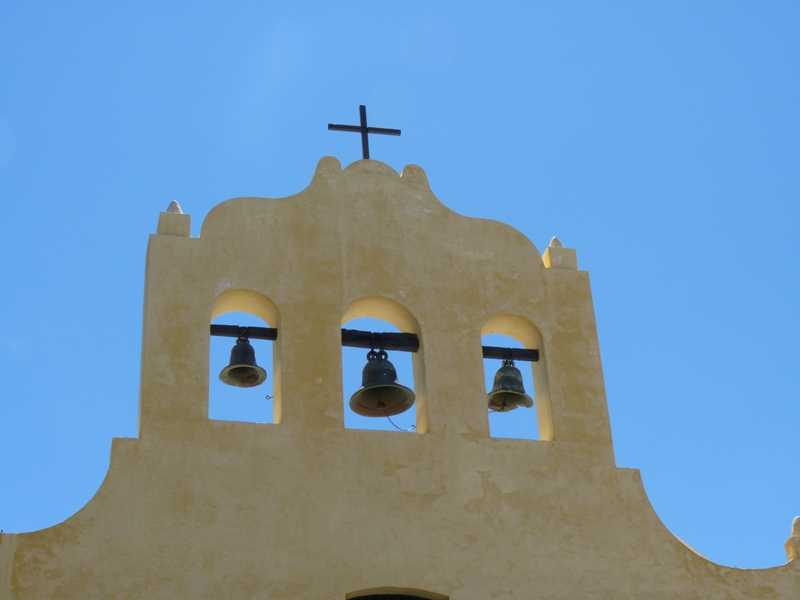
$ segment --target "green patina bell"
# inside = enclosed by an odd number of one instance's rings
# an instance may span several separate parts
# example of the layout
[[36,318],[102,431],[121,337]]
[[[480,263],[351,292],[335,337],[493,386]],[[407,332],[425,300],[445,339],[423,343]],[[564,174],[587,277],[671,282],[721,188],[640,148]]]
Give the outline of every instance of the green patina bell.
[[258,386],[266,380],[267,374],[265,370],[256,364],[254,349],[246,338],[239,338],[236,343],[231,352],[230,364],[221,371],[219,378],[222,382],[232,386],[246,388]]
[[350,409],[357,414],[369,417],[381,417],[399,414],[409,409],[415,403],[415,396],[413,391],[398,383],[396,369],[388,359],[386,352],[382,350],[376,353],[373,349],[367,355],[368,361],[362,372],[362,386],[352,396],[349,402]]
[[507,412],[521,406],[528,408],[533,407],[533,401],[525,392],[521,372],[514,365],[513,360],[503,360],[503,366],[495,373],[493,388],[487,395],[489,409],[498,412]]

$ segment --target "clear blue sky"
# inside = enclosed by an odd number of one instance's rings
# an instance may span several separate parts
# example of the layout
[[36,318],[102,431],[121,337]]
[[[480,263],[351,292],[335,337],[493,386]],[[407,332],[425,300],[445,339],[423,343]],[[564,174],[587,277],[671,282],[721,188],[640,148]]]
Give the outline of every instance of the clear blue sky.
[[[144,2],[110,3],[6,2],[0,18],[0,265],[4,291],[0,300],[0,530],[23,531],[55,524],[76,511],[94,494],[106,472],[112,436],[136,436],[144,260],[147,239],[172,198],[192,215],[195,235],[211,207],[239,195],[286,196],[305,188],[320,157],[333,154],[345,165],[361,157],[357,135],[326,131],[327,122],[355,123],[359,104],[367,104],[372,125],[402,128],[402,138],[374,138],[371,155],[399,170],[410,163],[422,165],[439,200],[459,213],[505,221],[523,231],[542,251],[553,234],[578,251],[580,267],[590,270],[618,465],[641,469],[646,490],[660,517],[675,534],[707,556],[725,564],[760,568],[785,562],[783,546],[800,506],[798,457],[800,219],[800,5],[793,2],[568,2],[468,3]],[[347,368],[361,370],[359,357]]]

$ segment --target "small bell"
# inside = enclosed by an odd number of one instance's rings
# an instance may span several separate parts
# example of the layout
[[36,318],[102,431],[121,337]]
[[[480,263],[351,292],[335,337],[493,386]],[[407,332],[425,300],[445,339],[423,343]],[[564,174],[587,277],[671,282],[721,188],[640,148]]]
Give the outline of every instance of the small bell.
[[533,401],[525,392],[521,372],[514,365],[513,360],[505,359],[502,366],[495,374],[493,388],[487,395],[489,409],[498,412],[507,412],[521,406],[528,408],[533,407]]
[[410,408],[415,403],[415,395],[410,389],[398,383],[396,369],[388,359],[386,352],[382,350],[378,352],[371,350],[367,355],[368,361],[362,372],[362,386],[352,396],[348,404],[353,412],[362,416],[373,417],[393,416],[403,412]]
[[221,371],[219,378],[222,382],[232,386],[246,388],[258,386],[266,380],[267,374],[265,370],[256,364],[255,353],[247,338],[238,338],[231,352],[230,364]]

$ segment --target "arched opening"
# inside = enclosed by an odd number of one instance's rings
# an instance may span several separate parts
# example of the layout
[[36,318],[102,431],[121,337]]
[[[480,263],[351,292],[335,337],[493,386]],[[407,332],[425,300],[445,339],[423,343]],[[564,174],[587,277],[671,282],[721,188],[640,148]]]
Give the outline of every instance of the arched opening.
[[[363,381],[362,377],[371,349],[344,345],[342,349],[344,420],[345,428],[424,433],[428,430],[427,408],[425,392],[423,366],[421,358],[421,340],[418,352],[394,350],[387,345],[385,357],[395,369],[399,385],[413,392],[413,405],[405,411],[402,402],[398,402],[396,412],[390,408],[369,406],[369,400],[365,403],[363,390],[354,399],[354,394],[362,388]],[[408,310],[392,300],[378,297],[366,297],[353,302],[347,309],[342,318],[342,329],[376,333],[411,333],[419,337],[419,329],[416,321]],[[380,336],[374,336],[375,349],[378,353],[382,342]],[[403,395],[403,390],[394,390]]]
[[[490,433],[492,437],[547,440],[553,440],[553,423],[546,369],[545,355],[538,329],[529,320],[513,315],[499,315],[487,320],[482,329],[482,345],[504,348],[538,350],[538,361],[515,360],[513,366],[517,368],[521,376],[525,394],[533,401],[533,407],[526,409],[524,400],[520,400],[520,405],[512,410],[494,410],[487,405]],[[487,395],[492,391],[498,371],[505,363],[501,360],[484,357],[484,367]]]
[[[230,365],[232,350],[237,344],[237,337],[210,335],[209,392],[208,417],[217,420],[264,423],[280,423],[280,401],[279,394],[280,378],[278,342],[248,336],[247,341],[254,351],[256,364],[266,371],[266,378],[262,384],[251,387],[238,387],[224,383],[220,378],[221,371]],[[211,325],[229,325],[241,327],[278,328],[278,312],[274,304],[263,295],[247,290],[232,290],[224,293],[217,298],[211,316]]]
[[[539,439],[538,419],[534,408],[536,400],[532,369],[526,362],[516,360],[513,365],[520,371],[525,394],[533,400],[533,404],[529,407],[518,405],[512,410],[505,412],[490,404],[488,409],[490,430],[491,437],[526,439]],[[482,345],[487,346],[521,349],[525,347],[517,340],[509,336],[497,334],[491,334],[482,337]],[[497,375],[504,361],[490,358],[484,358],[484,367],[487,395],[491,392]]]

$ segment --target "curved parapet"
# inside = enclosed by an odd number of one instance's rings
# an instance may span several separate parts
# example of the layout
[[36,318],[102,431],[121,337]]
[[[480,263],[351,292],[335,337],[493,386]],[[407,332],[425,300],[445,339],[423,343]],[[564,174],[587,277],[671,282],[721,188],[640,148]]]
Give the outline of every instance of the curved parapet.
[[794,561],[768,568],[744,569],[722,565],[709,560],[672,533],[661,520],[647,497],[640,473],[637,469],[618,469],[617,474],[622,504],[621,508],[626,514],[632,529],[641,532],[636,540],[631,539],[630,546],[632,551],[652,560],[659,556],[663,562],[672,564],[676,572],[683,571],[683,577],[703,582],[709,592],[725,592],[722,597],[763,598],[790,598],[800,590],[800,564]]
[[[383,297],[407,307],[417,317],[425,343],[443,349],[429,355],[419,370],[438,384],[429,388],[430,427],[488,436],[488,425],[482,399],[480,339],[482,325],[496,314],[515,314],[539,326],[552,363],[546,376],[538,378],[549,387],[543,398],[553,398],[545,439],[582,442],[606,448],[597,454],[598,460],[614,461],[587,273],[573,269],[548,269],[533,243],[513,227],[494,221],[461,216],[446,207],[433,195],[423,169],[409,164],[400,175],[388,165],[372,160],[357,161],[343,170],[336,158],[322,158],[308,187],[294,196],[279,199],[237,198],[220,204],[208,214],[183,266],[174,263],[168,279],[175,282],[178,269],[192,273],[192,290],[170,292],[197,302],[198,312],[219,287],[249,289],[272,298],[282,310],[282,371],[286,373],[290,336],[303,356],[313,356],[326,376],[337,380],[338,338],[321,337],[358,297]],[[315,406],[298,419],[339,428],[338,399],[331,398],[319,412]],[[311,310],[317,327],[303,349],[296,332]],[[291,405],[283,407],[287,425],[293,420]],[[462,383],[468,402],[453,393]],[[147,420],[147,395],[143,396],[143,428]],[[197,348],[197,358],[185,358],[191,364],[204,364]],[[200,415],[200,409],[186,406],[183,413]],[[316,418],[319,414],[336,415],[333,420]]]

